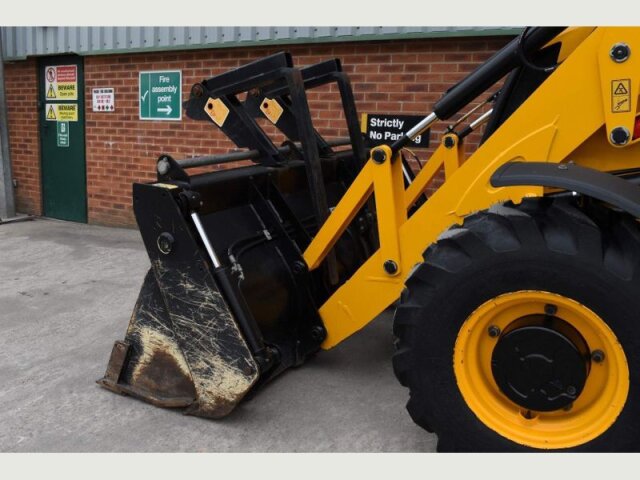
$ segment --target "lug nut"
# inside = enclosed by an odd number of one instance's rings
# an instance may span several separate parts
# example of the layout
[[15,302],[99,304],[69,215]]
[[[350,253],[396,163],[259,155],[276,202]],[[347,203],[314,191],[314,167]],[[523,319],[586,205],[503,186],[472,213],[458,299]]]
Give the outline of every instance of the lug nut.
[[577,392],[576,388],[573,386],[571,385],[566,388],[566,393],[571,396],[574,396]]
[[536,414],[532,411],[530,410],[526,410],[520,412],[523,417],[528,420],[530,420],[536,418]]
[[591,358],[594,363],[601,363],[605,360],[605,355],[603,351],[598,349],[599,350],[594,350],[591,355]]
[[501,332],[501,330],[498,326],[492,325],[489,327],[488,328],[488,333],[490,337],[495,338],[499,336]]
[[557,306],[552,304],[546,304],[544,308],[545,314],[548,315],[555,315],[557,312]]

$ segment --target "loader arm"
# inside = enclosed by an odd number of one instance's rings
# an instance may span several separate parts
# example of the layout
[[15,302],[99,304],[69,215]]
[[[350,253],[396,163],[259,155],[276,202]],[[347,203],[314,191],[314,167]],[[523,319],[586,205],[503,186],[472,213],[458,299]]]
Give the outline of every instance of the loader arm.
[[[243,398],[287,369],[301,364],[321,348],[330,349],[363,327],[399,298],[413,272],[428,277],[424,254],[453,225],[470,230],[474,218],[496,204],[555,195],[592,197],[634,214],[640,211],[636,186],[626,181],[640,173],[640,123],[637,116],[640,84],[640,28],[529,28],[442,96],[429,115],[392,144],[366,149],[360,134],[352,86],[337,59],[298,69],[288,53],[275,54],[195,84],[185,105],[187,116],[221,130],[241,151],[181,159],[164,154],[157,159],[157,182],[134,184],[134,212],[151,263],[123,341],[116,342],[101,386],[165,407],[184,408],[186,413],[215,418],[229,414]],[[416,175],[404,175],[402,155],[407,143],[437,123],[449,119],[506,76],[498,94],[489,94],[493,108],[472,120],[478,109],[462,115],[471,122],[465,129],[460,118],[442,135],[437,149]],[[331,83],[340,98],[349,138],[325,138],[314,127],[306,90]],[[464,152],[464,137],[487,122],[481,147],[467,157]],[[426,190],[438,173],[443,171],[445,182],[427,198]],[[575,163],[561,175],[544,165]],[[254,163],[230,169],[216,167],[241,160]],[[270,120],[275,128],[263,130],[259,118]],[[577,345],[578,369],[586,355]],[[191,169],[209,166],[217,169],[192,173]],[[541,294],[535,306],[548,297]]]
[[[640,57],[631,57],[622,63],[612,60],[612,48],[623,39],[631,51],[640,51],[640,33],[635,28],[598,28],[585,37],[546,80],[424,204],[408,218],[394,207],[400,202],[406,205],[404,186],[400,177],[393,174],[400,159],[390,146],[382,146],[375,150],[361,176],[389,177],[385,189],[373,190],[379,212],[392,212],[392,223],[398,225],[397,236],[386,236],[380,231],[381,247],[318,309],[328,334],[321,347],[331,348],[367,324],[399,297],[406,279],[413,267],[422,261],[422,253],[448,226],[464,223],[465,216],[500,202],[511,201],[517,204],[525,197],[541,197],[545,188],[531,184],[496,188],[491,185],[490,178],[501,166],[511,161],[560,163],[572,160],[572,154],[588,141],[609,145],[607,157],[599,158],[597,168],[603,171],[614,170],[620,156],[625,158],[627,168],[640,167],[639,139],[630,137],[637,122],[638,93],[622,98],[629,105],[621,112],[616,99],[616,89],[621,81],[630,92],[638,92],[640,85]],[[357,179],[304,253],[305,259],[312,269],[321,264],[323,251],[343,233],[339,227],[352,213],[349,208],[341,208],[340,204],[357,206],[352,197],[361,195],[362,191],[355,188],[360,183]],[[454,113],[453,102],[443,100],[448,115]],[[397,262],[397,269],[384,269],[388,261]],[[410,199],[416,196],[411,186],[407,192]],[[619,132],[625,143],[620,143],[616,136]],[[580,162],[581,156],[577,155],[573,161]],[[464,101],[474,97],[464,94]],[[385,161],[376,161],[376,154]],[[433,124],[433,114],[428,119]]]

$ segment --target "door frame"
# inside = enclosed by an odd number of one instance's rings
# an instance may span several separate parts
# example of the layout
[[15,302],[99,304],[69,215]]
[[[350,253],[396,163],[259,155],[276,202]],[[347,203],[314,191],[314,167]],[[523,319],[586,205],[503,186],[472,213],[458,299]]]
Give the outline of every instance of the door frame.
[[[45,170],[43,165],[44,153],[44,142],[42,130],[46,121],[45,114],[41,113],[46,109],[46,96],[42,71],[46,65],[64,65],[65,60],[69,60],[73,59],[73,63],[77,65],[78,85],[78,113],[79,117],[78,121],[82,130],[83,146],[82,150],[84,161],[84,203],[85,215],[83,221],[78,221],[78,223],[88,223],[89,211],[88,192],[87,156],[86,133],[86,113],[87,109],[86,102],[84,68],[84,57],[73,53],[68,54],[43,56],[38,57],[36,64],[37,84],[37,110],[39,157],[38,162],[40,173],[40,204],[42,215],[46,217],[45,204],[45,181],[44,176]],[[62,220],[65,221],[75,221],[73,220]]]

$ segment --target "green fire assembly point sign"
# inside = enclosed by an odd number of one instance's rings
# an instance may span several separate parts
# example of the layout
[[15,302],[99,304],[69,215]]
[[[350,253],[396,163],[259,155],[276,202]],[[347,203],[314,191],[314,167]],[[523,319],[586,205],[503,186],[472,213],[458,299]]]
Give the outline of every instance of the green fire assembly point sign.
[[139,118],[142,120],[168,120],[179,121],[182,117],[182,76],[180,70],[173,70],[169,71],[148,71],[139,73]]

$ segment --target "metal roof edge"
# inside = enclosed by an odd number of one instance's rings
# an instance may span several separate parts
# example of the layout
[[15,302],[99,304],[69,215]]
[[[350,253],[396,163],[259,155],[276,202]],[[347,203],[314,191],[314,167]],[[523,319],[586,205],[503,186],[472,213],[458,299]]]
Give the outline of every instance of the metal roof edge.
[[442,30],[423,32],[413,32],[386,34],[378,34],[346,35],[337,37],[301,38],[293,38],[266,40],[250,40],[230,42],[219,42],[194,45],[152,46],[148,47],[118,48],[103,50],[77,52],[73,51],[59,52],[44,55],[8,56],[3,57],[5,62],[23,61],[29,58],[69,54],[76,54],[82,56],[97,56],[121,54],[133,54],[159,52],[170,52],[196,50],[253,47],[281,45],[321,44],[334,43],[349,43],[373,41],[413,40],[418,39],[502,36],[515,36],[521,32],[522,28],[514,28],[496,27],[490,28],[455,30]]

